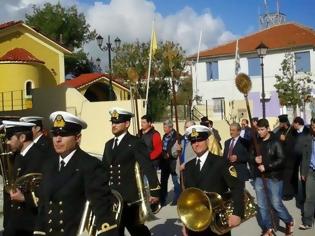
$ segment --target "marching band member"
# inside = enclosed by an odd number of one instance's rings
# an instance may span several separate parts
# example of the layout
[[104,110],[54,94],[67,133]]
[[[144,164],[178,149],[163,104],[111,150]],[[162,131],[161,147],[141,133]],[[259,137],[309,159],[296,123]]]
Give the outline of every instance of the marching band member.
[[135,172],[135,163],[138,162],[144,174],[147,178],[149,182],[151,195],[149,201],[152,205],[158,203],[160,188],[156,172],[151,161],[145,144],[141,139],[131,135],[128,131],[130,124],[130,120],[133,114],[121,108],[114,108],[110,110],[112,128],[112,132],[115,137],[110,140],[105,144],[105,148],[102,160],[106,168],[106,172],[110,173],[110,187],[120,193],[124,201],[123,213],[119,230],[119,235],[124,236],[124,231],[126,227],[132,236],[147,236],[151,235],[150,231],[142,222],[138,222],[139,209],[139,205],[136,200],[139,200],[139,192],[137,186]]
[[[33,123],[10,121],[4,121],[3,122],[5,128],[5,132],[7,143],[15,156],[13,172],[14,172],[14,180],[27,174],[34,173],[42,173],[42,168],[45,158],[42,152],[34,145],[32,131]],[[4,231],[4,235],[9,236],[18,236],[22,235],[25,236],[32,235],[37,213],[37,207],[31,192],[29,189],[20,189],[22,186],[15,187],[13,185],[9,192],[9,197],[6,192],[4,198],[9,200],[5,200],[5,204],[10,204],[5,206],[4,205],[5,214]],[[11,156],[6,158],[12,158]]]
[[[229,227],[235,227],[239,225],[244,211],[244,200],[243,202],[244,189],[242,181],[237,178],[237,173],[235,167],[229,165],[228,160],[219,156],[212,154],[208,149],[208,137],[211,132],[209,128],[202,125],[195,125],[188,128],[185,133],[190,141],[193,149],[197,156],[186,164],[183,172],[184,178],[184,184],[185,188],[193,187],[208,192],[215,192],[221,195],[231,189],[232,200],[234,201],[234,209],[233,213],[228,220]],[[188,236],[201,235],[218,235],[209,228],[201,232],[194,232],[183,227],[183,234]],[[223,235],[230,235],[230,232],[229,232]]]
[[33,141],[37,147],[41,150],[46,154],[50,154],[49,155],[54,152],[52,141],[49,137],[44,134],[43,124],[42,119],[43,121],[43,117],[37,116],[26,116],[20,118],[20,121],[25,122],[33,123],[36,124],[32,127],[33,137]]
[[113,196],[107,184],[108,179],[103,169],[100,161],[81,150],[79,146],[81,138],[81,130],[86,128],[87,124],[82,120],[75,116],[67,112],[61,111],[56,111],[49,116],[53,124],[51,131],[53,138],[53,143],[56,154],[45,165],[44,176],[40,189],[39,202],[39,213],[34,233],[34,235],[67,236],[76,236],[78,231],[84,208],[86,201],[90,201],[94,213],[96,217],[96,226],[98,235],[118,235],[118,226],[113,216]]

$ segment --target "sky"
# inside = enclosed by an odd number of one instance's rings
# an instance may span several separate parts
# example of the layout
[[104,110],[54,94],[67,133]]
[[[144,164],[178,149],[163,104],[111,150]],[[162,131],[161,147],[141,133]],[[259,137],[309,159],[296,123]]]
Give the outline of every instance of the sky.
[[[270,12],[276,11],[277,7],[276,0],[97,0],[0,0],[1,5],[0,12],[0,22],[6,22],[12,20],[23,20],[26,13],[30,13],[33,4],[40,5],[46,2],[56,3],[60,1],[63,6],[77,5],[78,9],[84,13],[89,24],[94,29],[106,39],[109,34],[113,40],[117,36],[124,42],[132,42],[136,40],[145,41],[149,41],[151,32],[153,18],[155,22],[155,29],[158,39],[163,41],[168,40],[178,42],[184,49],[188,55],[197,52],[199,43],[200,32],[202,31],[201,45],[200,46],[201,50],[209,48],[235,39],[254,32],[260,29],[259,22],[259,14],[266,13],[266,8],[263,2],[267,2],[267,10]],[[295,22],[315,29],[315,0],[279,0],[280,11],[286,14],[288,22]],[[89,52],[91,57],[95,58],[100,57],[106,59],[105,55],[97,47],[95,42],[91,42],[85,46],[85,50]]]

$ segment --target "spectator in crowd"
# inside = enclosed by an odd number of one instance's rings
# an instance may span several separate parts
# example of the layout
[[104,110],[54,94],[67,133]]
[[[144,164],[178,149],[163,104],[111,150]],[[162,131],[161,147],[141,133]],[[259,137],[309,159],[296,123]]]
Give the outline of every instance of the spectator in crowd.
[[275,137],[281,144],[284,152],[285,158],[285,165],[283,171],[283,200],[290,200],[294,197],[297,192],[297,182],[293,177],[294,170],[295,166],[295,159],[293,153],[293,148],[295,144],[295,140],[292,134],[293,129],[291,128],[290,123],[288,119],[288,115],[284,114],[278,116],[279,121],[279,125],[278,129],[275,133]]
[[292,182],[295,187],[296,190],[297,188],[297,192],[296,199],[297,205],[301,210],[303,215],[303,208],[305,197],[305,183],[304,181],[299,179],[299,173],[300,165],[302,158],[302,151],[304,147],[305,136],[309,135],[310,131],[310,129],[309,128],[305,126],[304,121],[301,117],[297,117],[293,120],[294,136],[294,147],[293,151],[294,159],[294,168],[292,178]]
[[305,186],[306,198],[304,204],[304,211],[302,217],[302,223],[299,227],[299,229],[304,230],[311,229],[314,221],[315,201],[315,118],[311,118],[311,127],[310,134],[306,135],[302,137],[304,146],[302,151],[301,174],[301,180],[305,182]]
[[148,115],[145,115],[141,117],[141,125],[140,136],[146,145],[149,152],[151,161],[152,161],[155,168],[158,169],[162,152],[162,142],[160,134],[154,127],[152,118]]
[[163,128],[165,133],[162,140],[163,145],[162,152],[162,157],[160,165],[161,171],[161,194],[160,201],[162,206],[165,206],[167,204],[168,186],[168,180],[170,175],[171,175],[174,188],[174,193],[173,200],[171,205],[176,205],[180,192],[180,187],[178,179],[178,176],[176,172],[176,166],[178,155],[178,153],[173,151],[177,141],[178,135],[177,131],[173,128],[173,124],[171,120],[167,120],[163,122]]
[[256,194],[258,206],[258,213],[261,220],[260,224],[263,231],[263,236],[269,236],[273,235],[274,228],[275,226],[273,221],[274,217],[269,216],[272,207],[277,217],[278,217],[286,224],[285,235],[289,236],[293,235],[293,228],[294,226],[293,219],[284,205],[282,201],[282,189],[283,185],[282,174],[282,168],[283,168],[285,159],[281,144],[275,138],[271,132],[269,132],[269,123],[267,119],[260,119],[257,123],[259,138],[258,142],[259,146],[259,154],[256,153],[254,161],[255,165],[254,180],[254,187]]
[[243,187],[245,187],[245,181],[249,180],[250,175],[247,167],[247,163],[249,160],[249,152],[248,148],[249,148],[248,142],[245,138],[240,137],[241,127],[238,123],[232,123],[230,126],[230,134],[231,138],[225,141],[224,148],[223,157],[229,160],[230,165],[231,165],[235,166],[237,173],[237,177],[242,181],[244,185]]
[[241,128],[240,137],[245,138],[243,139],[250,140],[251,138],[251,128],[249,126],[249,121],[246,119],[242,119],[241,122]]

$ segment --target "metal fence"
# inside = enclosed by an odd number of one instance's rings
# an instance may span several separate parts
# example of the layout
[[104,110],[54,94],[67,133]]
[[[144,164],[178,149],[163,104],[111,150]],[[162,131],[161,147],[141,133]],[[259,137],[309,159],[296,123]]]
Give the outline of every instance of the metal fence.
[[30,108],[32,103],[31,98],[26,98],[24,95],[24,90],[15,90],[17,91],[0,92],[0,111],[8,111],[21,110],[25,109]]

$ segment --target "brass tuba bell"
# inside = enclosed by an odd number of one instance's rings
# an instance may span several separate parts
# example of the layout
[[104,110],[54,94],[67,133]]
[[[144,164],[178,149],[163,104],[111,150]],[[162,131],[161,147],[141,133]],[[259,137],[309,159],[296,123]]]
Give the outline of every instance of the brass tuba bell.
[[[180,218],[183,223],[188,229],[192,231],[199,232],[203,231],[210,227],[212,232],[221,235],[226,233],[232,229],[228,225],[228,220],[229,216],[233,214],[233,208],[234,210],[233,202],[231,199],[230,193],[227,193],[221,196],[220,194],[212,192],[205,192],[199,189],[195,188],[186,188],[181,194],[178,200],[177,205],[177,211]],[[254,198],[250,195],[248,191],[245,191],[244,194],[245,212],[242,221],[243,222],[256,215],[256,205],[254,202]]]

